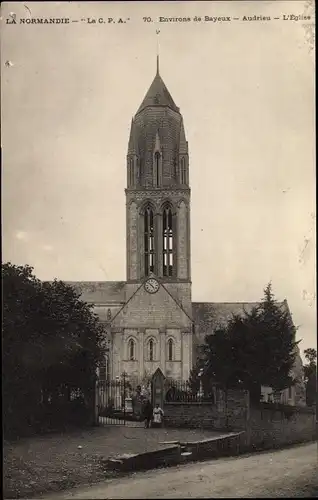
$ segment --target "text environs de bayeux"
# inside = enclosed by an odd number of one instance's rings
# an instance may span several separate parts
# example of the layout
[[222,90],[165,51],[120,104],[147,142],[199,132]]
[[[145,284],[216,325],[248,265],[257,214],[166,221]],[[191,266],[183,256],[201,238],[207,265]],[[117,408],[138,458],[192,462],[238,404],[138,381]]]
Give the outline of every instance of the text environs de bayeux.
[[[226,16],[196,16],[192,18],[190,17],[166,17],[160,16],[157,20],[161,23],[185,23],[193,21],[196,22],[201,22],[201,21],[214,23],[236,21],[270,21],[273,19],[280,19],[286,21],[309,21],[311,18],[311,16],[300,14],[302,15],[288,14],[284,14],[274,18],[270,16],[258,15],[236,17]],[[145,18],[143,17],[144,21],[150,22],[153,20],[149,17]]]

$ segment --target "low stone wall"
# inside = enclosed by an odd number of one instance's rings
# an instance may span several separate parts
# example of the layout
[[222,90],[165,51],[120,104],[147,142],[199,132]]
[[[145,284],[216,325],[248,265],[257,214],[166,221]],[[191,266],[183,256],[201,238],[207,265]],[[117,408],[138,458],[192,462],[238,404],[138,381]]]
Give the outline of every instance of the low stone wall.
[[173,402],[171,403],[165,403],[164,408],[165,415],[164,420],[165,426],[170,427],[174,427],[218,429],[226,429],[226,422],[225,415],[219,413],[216,406],[211,405],[211,403],[185,403]]
[[176,465],[180,463],[181,449],[180,444],[175,444],[177,445],[167,447],[159,450],[137,454],[133,454],[129,456],[126,455],[115,459],[108,459],[103,462],[106,469],[111,470],[116,470],[124,472],[136,470],[146,470],[162,466]]
[[310,441],[317,439],[317,433],[316,414],[313,408],[288,406],[282,407],[264,403],[256,408],[251,408],[249,414],[249,419],[247,429],[247,444],[254,449],[268,449],[282,446]]
[[245,444],[245,431],[238,433],[230,433],[226,435],[215,438],[194,442],[180,443],[181,447],[185,448],[189,452],[191,452],[191,460],[202,460],[208,458],[216,458],[224,456],[233,456],[237,455],[241,452],[242,444]]
[[317,429],[316,414],[313,408],[266,403],[261,403],[256,407],[250,407],[249,396],[246,391],[228,391],[227,398],[214,404],[202,402],[191,402],[187,403],[181,402],[173,402],[165,403],[164,409],[165,413],[165,425],[174,427],[199,428],[204,428],[225,431],[246,431],[244,439],[239,440],[241,452],[256,449],[267,449],[314,440],[317,438]]
[[208,402],[167,402],[164,404],[165,420],[165,426],[173,427],[202,428],[220,430],[245,430],[249,405],[248,393],[245,391],[239,391],[229,390],[227,395],[217,400],[215,404]]
[[234,456],[240,453],[242,440],[245,444],[245,432],[233,433],[204,440],[195,442],[178,442],[168,447],[158,450],[140,454],[131,455],[127,455],[102,461],[106,470],[111,470],[120,472],[124,472],[154,469],[158,467],[176,465],[185,462],[216,458],[224,456]]

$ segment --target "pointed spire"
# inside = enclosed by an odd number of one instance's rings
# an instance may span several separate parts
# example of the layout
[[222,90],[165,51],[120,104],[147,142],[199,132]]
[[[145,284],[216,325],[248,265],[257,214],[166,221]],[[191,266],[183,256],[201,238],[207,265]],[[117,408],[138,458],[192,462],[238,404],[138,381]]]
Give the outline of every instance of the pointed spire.
[[157,46],[156,69],[156,74],[149,89],[144,98],[140,106],[137,111],[137,114],[145,108],[149,106],[159,105],[163,107],[166,106],[179,113],[180,111],[174,102],[169,92],[160,75],[159,70],[159,39],[158,35],[160,32],[160,30],[156,30],[157,40]]
[[143,109],[148,106],[159,105],[163,106],[167,106],[174,110],[174,111],[179,112],[179,109],[174,102],[172,98],[159,73],[157,73],[154,79],[137,112],[138,113]]

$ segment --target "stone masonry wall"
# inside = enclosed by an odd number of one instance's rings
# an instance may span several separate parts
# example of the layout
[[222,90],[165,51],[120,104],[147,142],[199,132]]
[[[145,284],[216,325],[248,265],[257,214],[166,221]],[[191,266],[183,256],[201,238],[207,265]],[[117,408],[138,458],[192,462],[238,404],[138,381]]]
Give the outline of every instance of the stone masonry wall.
[[219,392],[217,400],[215,404],[208,402],[193,402],[189,403],[177,402],[166,402],[164,407],[165,417],[165,425],[175,427],[194,427],[215,429],[222,430],[245,430],[248,411],[248,394],[244,391],[229,391],[226,402],[224,395]]
[[209,403],[188,403],[170,402],[164,404],[165,420],[165,426],[172,427],[201,428],[225,428],[226,423],[224,417],[218,413],[216,406],[212,405]]
[[279,446],[310,441],[317,438],[316,419],[315,411],[311,408],[305,407],[285,406],[285,409],[275,409],[275,405],[263,404],[258,408],[250,408],[248,427],[248,442],[254,448],[258,448],[262,449],[279,447]]
[[164,409],[165,413],[165,425],[175,427],[193,427],[232,431],[245,431],[245,441],[244,446],[247,450],[254,449],[269,449],[286,445],[310,441],[317,439],[317,429],[316,414],[313,408],[304,407],[286,406],[262,403],[256,408],[250,407],[248,393],[244,391],[229,391],[227,400],[220,398],[216,404],[206,403],[183,403],[173,402],[165,403]]

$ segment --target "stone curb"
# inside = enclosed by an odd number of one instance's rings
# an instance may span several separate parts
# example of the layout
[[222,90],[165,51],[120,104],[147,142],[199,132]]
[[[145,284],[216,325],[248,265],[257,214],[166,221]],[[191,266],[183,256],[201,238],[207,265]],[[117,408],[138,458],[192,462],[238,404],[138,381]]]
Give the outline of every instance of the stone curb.
[[[102,460],[105,470],[120,473],[134,472],[138,471],[155,469],[159,467],[166,467],[178,465],[187,462],[201,461],[245,454],[264,452],[277,449],[283,449],[287,446],[256,446],[252,444],[247,445],[247,435],[245,431],[230,433],[212,438],[199,441],[187,442],[173,441],[161,443],[170,445],[159,450],[138,454],[123,455],[116,458]],[[295,442],[293,445],[300,444]]]
[[237,433],[232,433],[200,441],[192,442],[184,442],[174,441],[168,446],[159,450],[139,454],[123,455],[116,458],[106,459],[102,461],[105,469],[114,471],[123,472],[137,471],[153,469],[164,466],[167,467],[191,461],[198,461],[210,458],[218,458],[224,456],[234,456],[239,454],[245,446],[245,431]]

